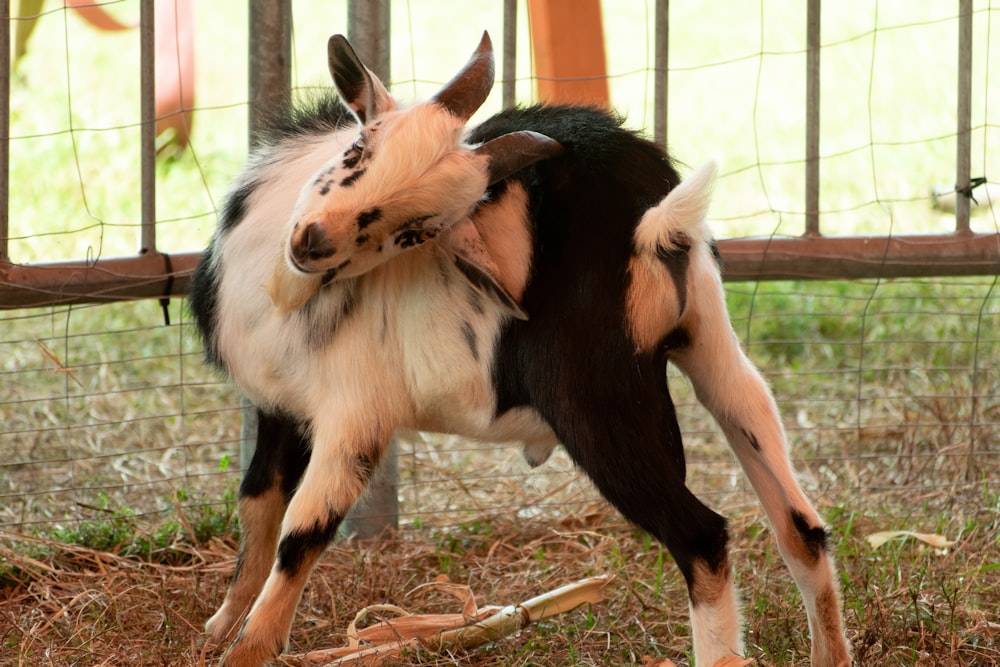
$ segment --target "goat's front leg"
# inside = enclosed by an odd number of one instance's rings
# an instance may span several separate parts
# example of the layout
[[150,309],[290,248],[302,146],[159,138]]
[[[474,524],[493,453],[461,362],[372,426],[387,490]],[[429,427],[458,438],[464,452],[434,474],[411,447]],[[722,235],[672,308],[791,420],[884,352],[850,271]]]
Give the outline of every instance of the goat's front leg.
[[368,484],[389,439],[389,434],[375,436],[364,429],[331,430],[318,423],[314,428],[313,451],[301,483],[290,502],[282,525],[273,566],[235,641],[223,658],[224,667],[260,667],[284,651],[296,608],[310,573],[334,535],[341,522]]
[[828,552],[827,533],[822,521],[798,483],[788,457],[786,439],[774,399],[765,382],[741,349],[730,325],[718,274],[703,254],[701,266],[693,265],[691,285],[697,285],[697,293],[688,296],[689,310],[680,321],[689,342],[670,352],[670,358],[691,380],[699,400],[707,407],[721,427],[750,481],[775,529],[779,549],[791,572],[804,599],[812,644],[812,666],[817,667],[843,667],[850,664],[850,649],[844,633],[839,592],[832,560]]
[[242,538],[235,572],[224,602],[216,613],[206,624],[206,631],[210,639],[218,644],[230,641],[261,590],[274,561],[281,522],[291,496],[309,460],[309,444],[303,432],[304,427],[295,420],[284,415],[259,411],[255,453],[244,474],[240,488],[239,513]]

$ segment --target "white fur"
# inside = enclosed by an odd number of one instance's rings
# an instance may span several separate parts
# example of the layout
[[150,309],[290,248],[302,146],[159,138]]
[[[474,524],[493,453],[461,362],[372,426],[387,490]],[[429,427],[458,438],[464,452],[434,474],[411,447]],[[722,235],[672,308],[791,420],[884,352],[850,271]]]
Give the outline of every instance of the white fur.
[[[676,187],[659,203],[644,214],[634,233],[636,249],[638,253],[655,253],[657,247],[668,249],[675,247],[675,242],[670,235],[679,232],[691,233],[706,219],[717,168],[714,162],[710,161],[703,164]],[[695,243],[710,240],[710,235],[707,226],[701,224],[702,234],[690,240]]]
[[728,583],[721,598],[711,603],[689,604],[689,610],[696,667],[708,666],[712,667],[725,658],[743,655],[742,624],[736,590],[732,584]]
[[[692,344],[671,355],[671,359],[690,379],[700,402],[707,407],[721,427],[776,531],[779,547],[805,600],[813,646],[813,665],[825,667],[839,667],[850,662],[842,624],[837,585],[829,556],[823,552],[814,565],[801,560],[795,547],[797,537],[794,526],[790,525],[790,511],[799,512],[812,527],[821,527],[823,523],[799,486],[788,457],[786,438],[774,399],[764,380],[740,347],[727,316],[721,279],[713,259],[703,245],[691,254],[688,302],[692,306],[681,319],[682,326],[688,326]],[[693,616],[692,623],[696,655],[714,655],[714,630],[701,630],[697,627],[708,620],[707,615]],[[729,607],[712,609],[711,615],[736,616],[735,598]]]

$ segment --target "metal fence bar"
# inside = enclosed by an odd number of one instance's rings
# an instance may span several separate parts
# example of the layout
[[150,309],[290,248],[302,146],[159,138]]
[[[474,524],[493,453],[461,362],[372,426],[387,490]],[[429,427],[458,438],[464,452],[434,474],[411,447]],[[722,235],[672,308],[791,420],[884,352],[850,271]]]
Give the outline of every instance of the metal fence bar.
[[661,147],[667,147],[668,112],[669,42],[669,0],[656,0],[654,19],[655,24],[654,33],[654,142]]
[[[1000,264],[1000,234],[971,232],[960,234],[895,236],[720,239],[718,246],[725,268],[724,278],[728,282],[768,280],[838,280],[862,278],[908,278],[995,275]],[[102,259],[95,263],[76,261],[38,265],[16,265],[0,262],[0,310],[66,304],[107,302],[186,295],[191,276],[201,253],[170,254],[172,272],[165,272],[163,255],[156,253],[143,256]]]
[[269,117],[286,113],[291,96],[291,41],[292,17],[290,0],[250,0],[249,7],[249,130],[251,147]]
[[11,45],[10,40],[11,26],[10,4],[9,0],[0,0],[0,266],[9,260],[9,149],[10,127],[10,86],[11,60]]
[[957,119],[956,177],[956,204],[955,209],[956,233],[970,233],[971,139],[971,107],[973,31],[973,0],[959,0],[958,34]]
[[517,0],[504,0],[503,11],[503,42],[502,65],[503,70],[502,87],[502,108],[512,108],[516,102],[516,58],[517,36]]
[[718,242],[727,281],[806,280],[839,280],[877,278],[996,275],[1000,260],[1000,233],[970,234],[913,235],[909,236],[824,237],[818,236],[722,240]]
[[390,3],[386,0],[349,0],[348,5],[348,38],[360,59],[390,88],[391,82]]
[[805,190],[805,235],[810,236],[820,235],[819,215],[820,183],[820,65],[821,39],[821,0],[809,0],[807,12],[807,62],[806,85],[806,157]]
[[72,304],[109,302],[150,298],[181,297],[186,295],[190,279],[201,253],[193,252],[169,255],[171,271],[166,270],[165,256],[159,253],[113,258],[101,258],[97,261],[77,260],[30,265],[13,264],[0,260],[0,310]]
[[140,103],[141,125],[140,142],[141,194],[141,241],[140,254],[156,252],[156,185],[155,181],[156,169],[155,66],[155,12],[153,0],[143,0],[140,4]]

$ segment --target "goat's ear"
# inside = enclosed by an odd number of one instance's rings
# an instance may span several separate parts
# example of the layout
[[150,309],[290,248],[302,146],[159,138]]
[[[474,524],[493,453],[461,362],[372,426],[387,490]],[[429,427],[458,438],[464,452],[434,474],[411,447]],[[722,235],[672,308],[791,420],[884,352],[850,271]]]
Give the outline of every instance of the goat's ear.
[[540,160],[558,156],[564,152],[563,146],[557,141],[545,135],[531,131],[516,131],[490,140],[474,149],[474,154],[488,159],[488,184],[491,185],[500,181],[521,169]]
[[527,320],[528,316],[511,292],[504,284],[500,270],[472,218],[467,218],[450,229],[443,235],[444,246],[451,251],[456,266],[465,276],[473,286],[499,303],[509,314],[518,319]]
[[362,124],[366,124],[385,111],[395,108],[395,102],[382,83],[362,62],[344,36],[338,34],[330,37],[328,43],[328,66],[337,91]]
[[484,32],[479,45],[463,68],[431,100],[443,107],[458,118],[468,121],[484,102],[492,89],[494,81],[494,62],[492,44],[488,33]]

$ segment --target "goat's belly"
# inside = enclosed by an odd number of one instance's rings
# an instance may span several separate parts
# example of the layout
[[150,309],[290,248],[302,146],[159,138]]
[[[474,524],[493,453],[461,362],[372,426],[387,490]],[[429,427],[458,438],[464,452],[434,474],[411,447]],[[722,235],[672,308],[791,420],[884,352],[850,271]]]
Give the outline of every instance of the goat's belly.
[[226,355],[225,359],[230,378],[250,401],[257,406],[268,408],[277,408],[304,418],[308,418],[306,396],[301,383],[295,379],[294,364],[282,363],[275,359],[269,358],[268,349],[262,345],[251,345],[237,353]]
[[461,415],[453,413],[422,419],[418,427],[422,430],[450,433],[489,443],[500,443],[521,442],[524,447],[524,458],[533,468],[546,461],[559,443],[558,438],[545,420],[535,410],[528,408],[518,408],[507,412],[499,417],[492,412],[469,411]]

